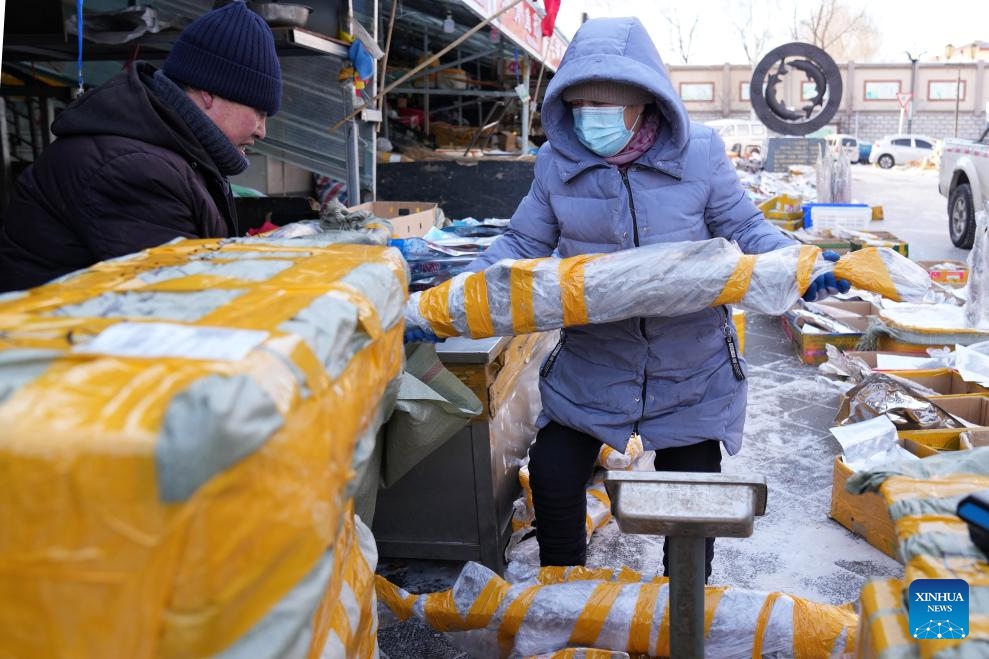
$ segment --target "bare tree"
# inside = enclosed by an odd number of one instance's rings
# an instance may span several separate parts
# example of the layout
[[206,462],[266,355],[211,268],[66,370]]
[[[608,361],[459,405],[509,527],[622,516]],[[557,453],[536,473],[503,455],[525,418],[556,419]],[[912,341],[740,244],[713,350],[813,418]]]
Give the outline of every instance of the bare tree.
[[690,23],[681,17],[679,10],[671,4],[667,4],[661,13],[667,24],[668,33],[672,49],[684,65],[689,63],[693,39],[700,20],[699,16],[695,15]]
[[[772,13],[770,8],[753,0],[743,0],[735,5],[732,20],[733,26],[740,39],[741,46],[747,62],[754,66],[766,51],[773,38],[772,22],[768,19],[767,14]],[[771,11],[761,11],[765,8]]]
[[851,61],[871,58],[878,49],[878,30],[865,9],[854,9],[840,0],[821,0],[818,4],[808,9],[802,9],[794,4],[790,36],[792,40],[810,43],[826,51],[835,61]]

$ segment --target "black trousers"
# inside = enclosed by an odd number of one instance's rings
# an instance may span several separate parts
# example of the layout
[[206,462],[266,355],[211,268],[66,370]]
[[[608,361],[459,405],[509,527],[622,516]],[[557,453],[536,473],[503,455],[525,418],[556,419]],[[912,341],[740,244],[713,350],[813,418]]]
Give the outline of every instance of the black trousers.
[[[602,443],[588,434],[551,422],[540,430],[529,452],[530,483],[536,520],[535,525],[541,565],[585,565],[587,550],[585,524],[586,512],[586,486],[593,472],[595,461]],[[721,472],[720,440],[707,440],[693,445],[657,450],[653,466],[660,471]],[[714,538],[707,538],[706,543],[706,576],[711,576]],[[668,572],[667,549],[668,542],[664,542],[664,576]]]

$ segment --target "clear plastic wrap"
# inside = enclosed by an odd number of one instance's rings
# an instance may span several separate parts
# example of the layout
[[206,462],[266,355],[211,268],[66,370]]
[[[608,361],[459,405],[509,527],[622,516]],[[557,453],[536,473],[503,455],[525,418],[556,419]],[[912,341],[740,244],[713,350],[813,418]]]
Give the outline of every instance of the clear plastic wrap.
[[[287,655],[268,630],[291,627],[305,651],[308,631],[322,629],[326,657],[375,657],[373,619],[355,619],[375,610],[369,588],[374,566],[353,566],[359,555],[352,543],[343,547],[355,474],[365,466],[386,411],[391,409],[403,363],[401,311],[406,295],[407,269],[396,249],[359,245],[286,245],[257,239],[248,244],[214,240],[180,241],[95,266],[0,303],[0,552],[0,657],[129,657],[249,656],[253,659]],[[323,610],[331,619],[312,619],[321,589],[335,588]],[[361,537],[366,564],[374,542]]]
[[432,331],[439,337],[461,335],[479,338],[522,334],[568,326],[610,322],[633,317],[685,315],[713,305],[732,304],[750,311],[778,315],[789,309],[816,277],[830,271],[860,288],[873,291],[895,300],[925,301],[933,284],[925,270],[889,248],[867,248],[844,255],[836,264],[824,259],[815,245],[795,245],[759,255],[744,255],[737,246],[721,238],[704,241],[658,244],[605,254],[584,255],[562,259],[502,260],[477,273],[464,273],[435,288],[413,294],[405,308],[406,325]]
[[[377,597],[402,620],[414,615],[434,629],[446,632],[452,643],[476,657],[524,657],[549,653],[567,648],[591,648],[659,657],[669,656],[671,616],[668,606],[668,580],[660,577],[646,582],[632,570],[549,567],[540,569],[533,580],[511,584],[477,563],[467,562],[452,589],[413,596],[380,576],[376,577]],[[859,619],[851,606],[821,604],[779,592],[763,592],[725,587],[705,587],[706,656],[728,659],[758,656],[780,656],[823,659],[854,651],[854,631]]]
[[989,330],[989,199],[984,203],[984,209],[976,213],[976,232],[973,248],[968,258],[968,262],[970,269],[968,288],[968,301],[964,309],[964,316],[966,327]]

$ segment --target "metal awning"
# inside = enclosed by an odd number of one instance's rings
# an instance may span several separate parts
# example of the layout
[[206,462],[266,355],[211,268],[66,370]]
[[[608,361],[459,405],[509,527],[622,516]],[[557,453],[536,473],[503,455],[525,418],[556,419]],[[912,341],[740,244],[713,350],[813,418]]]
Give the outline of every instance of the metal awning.
[[[353,181],[354,167],[348,168],[348,161],[354,160],[355,146],[346,128],[330,129],[347,115],[352,105],[337,78],[347,59],[347,46],[330,35],[322,35],[306,30],[276,29],[284,83],[282,110],[268,121],[268,138],[252,147],[257,151],[340,181]],[[310,0],[322,13],[335,6],[352,10],[354,17],[384,48],[388,18],[394,2],[398,2],[396,24],[391,50],[421,47],[424,38],[438,50],[454,41],[480,22],[510,3],[502,0]],[[458,46],[456,57],[444,57],[443,69],[469,60],[489,69],[482,74],[494,75],[487,60],[508,42],[510,51],[517,48],[527,57],[546,62],[547,69],[555,70],[567,42],[559,31],[546,41],[539,35],[541,12],[529,0],[521,3],[491,22],[503,37],[501,46],[491,41],[490,30],[480,30]],[[75,54],[75,44],[62,36],[40,46],[35,38],[21,45],[5,44],[5,54],[26,61],[61,61],[67,75]],[[375,126],[357,121],[361,188],[375,190]],[[96,59],[123,60],[121,48],[88,43],[83,47],[86,54],[87,83],[99,84],[116,71],[113,67],[93,64]],[[127,54],[159,62],[165,57],[177,32],[150,34],[126,48]],[[160,13],[191,20],[210,10],[215,0],[157,0],[156,7]],[[444,32],[443,25],[448,11],[456,24],[453,32]],[[384,85],[375,80],[364,94],[365,101]],[[478,98],[495,92],[478,91]]]

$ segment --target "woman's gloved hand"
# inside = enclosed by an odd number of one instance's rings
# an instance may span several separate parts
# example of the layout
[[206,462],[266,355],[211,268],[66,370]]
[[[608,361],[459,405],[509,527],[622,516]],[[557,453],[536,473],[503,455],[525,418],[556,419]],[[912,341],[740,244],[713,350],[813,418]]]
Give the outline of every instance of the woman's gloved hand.
[[431,331],[415,327],[406,327],[404,334],[404,344],[415,343],[437,343],[443,341]]
[[[850,288],[850,283],[845,280],[836,278],[832,271],[819,276],[813,280],[808,288],[802,296],[804,301],[811,302],[817,301],[838,293],[846,293]],[[838,254],[830,250],[822,251],[822,256],[827,260],[833,262],[837,262],[840,258]]]

